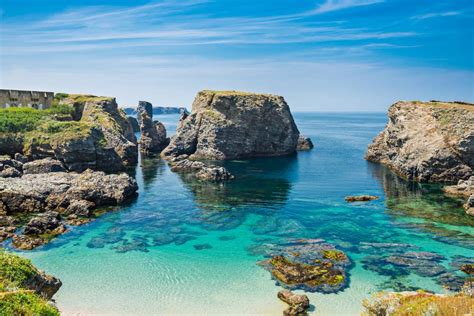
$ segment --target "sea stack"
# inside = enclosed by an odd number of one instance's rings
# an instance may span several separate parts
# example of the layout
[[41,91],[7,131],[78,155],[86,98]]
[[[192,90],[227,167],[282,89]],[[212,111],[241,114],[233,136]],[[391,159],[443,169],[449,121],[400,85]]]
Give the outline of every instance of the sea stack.
[[422,182],[456,182],[461,179],[467,179],[472,175],[474,167],[474,104],[459,102],[442,102],[438,101],[422,102],[414,101],[410,102],[400,101],[391,106],[388,112],[389,120],[384,130],[377,136],[369,147],[366,156],[367,160],[384,164],[405,179]]
[[269,94],[261,94],[232,91],[213,91],[205,90],[198,93],[192,105],[192,111],[190,115],[183,114],[179,122],[176,134],[162,154],[165,158],[176,157],[184,154],[189,155],[191,159],[212,159],[216,160],[237,159],[270,156],[279,156],[291,154],[296,151],[298,140],[300,134],[288,106],[283,97]]
[[153,108],[151,103],[143,101],[140,101],[137,109],[138,115],[138,120],[140,128],[141,135],[139,143],[141,152],[146,154],[155,153],[160,153],[169,143],[169,138],[166,137],[166,128],[161,122],[152,120],[153,116]]

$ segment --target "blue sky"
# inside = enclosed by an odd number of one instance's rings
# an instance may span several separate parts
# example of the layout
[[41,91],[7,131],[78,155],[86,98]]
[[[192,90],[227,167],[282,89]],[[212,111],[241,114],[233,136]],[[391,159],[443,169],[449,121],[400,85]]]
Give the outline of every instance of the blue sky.
[[139,100],[147,100],[156,105],[190,106],[196,92],[202,89],[230,89],[273,93],[285,96],[292,109],[300,111],[385,111],[390,104],[401,99],[429,100],[434,99],[474,101],[474,2],[470,0],[264,0],[257,1],[231,0],[92,1],[88,0],[2,0],[0,10],[0,87],[5,88],[29,89],[116,96],[121,105],[134,107]]

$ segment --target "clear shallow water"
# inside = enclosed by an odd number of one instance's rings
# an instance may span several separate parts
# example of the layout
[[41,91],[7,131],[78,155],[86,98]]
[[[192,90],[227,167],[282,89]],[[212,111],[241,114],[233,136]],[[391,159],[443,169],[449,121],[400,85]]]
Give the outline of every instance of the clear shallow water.
[[[156,315],[171,314],[227,314],[280,315],[285,306],[275,296],[279,290],[269,273],[256,264],[262,257],[254,247],[267,243],[273,243],[293,238],[322,238],[346,252],[354,263],[350,271],[350,283],[348,288],[336,294],[308,293],[315,315],[352,315],[360,313],[361,300],[374,291],[407,287],[444,291],[436,277],[388,267],[375,259],[393,254],[395,247],[373,248],[365,243],[403,243],[401,252],[412,250],[434,252],[444,257],[436,265],[452,271],[451,263],[456,256],[474,257],[474,220],[465,215],[460,201],[442,197],[437,186],[410,184],[397,178],[383,167],[366,162],[363,157],[367,144],[385,126],[386,114],[343,114],[297,113],[295,118],[301,132],[312,138],[316,146],[315,150],[288,157],[225,162],[226,166],[237,176],[236,180],[223,185],[195,182],[192,178],[172,173],[164,162],[157,160],[144,160],[135,172],[140,187],[139,197],[128,205],[105,215],[89,225],[75,228],[43,248],[25,254],[40,268],[61,278],[63,286],[55,297],[59,308],[66,314]],[[380,195],[380,200],[364,204],[346,204],[343,197],[357,194]],[[171,132],[175,129],[178,116],[160,116]]]

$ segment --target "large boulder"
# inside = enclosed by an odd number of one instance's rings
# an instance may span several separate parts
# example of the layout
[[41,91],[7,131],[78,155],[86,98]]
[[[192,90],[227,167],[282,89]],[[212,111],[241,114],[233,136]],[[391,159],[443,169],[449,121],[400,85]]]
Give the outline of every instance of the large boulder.
[[25,163],[23,166],[23,173],[26,174],[35,174],[53,172],[62,172],[66,171],[62,163],[58,160],[51,158],[46,158],[37,160]]
[[235,159],[266,156],[274,156],[287,155],[295,152],[298,141],[299,133],[288,106],[283,97],[274,95],[249,93],[230,91],[209,91],[205,90],[198,93],[192,106],[192,111],[190,115],[183,113],[179,122],[176,134],[171,140],[170,145],[161,153],[165,157],[171,157],[186,154],[191,155],[191,159]]
[[408,102],[400,101],[391,106],[388,112],[389,120],[384,130],[377,136],[369,147],[366,156],[367,160],[384,164],[402,177],[411,180],[423,182],[455,182],[461,179],[467,179],[473,173],[474,163],[474,104],[454,102]]
[[40,174],[27,174],[20,178],[0,178],[0,212],[9,215],[21,213],[35,213],[49,211],[54,211],[65,212],[71,204],[77,201],[85,201],[92,202],[96,206],[114,205],[119,204],[134,196],[138,188],[135,180],[126,174],[112,174],[108,175],[102,172],[87,170],[81,174],[59,172]]
[[138,121],[140,125],[140,129],[141,135],[139,142],[140,146],[140,151],[145,154],[152,153],[159,153],[167,146],[169,142],[169,138],[166,137],[166,129],[164,125],[160,122],[152,120],[153,113],[153,109],[151,103],[143,101],[140,101],[137,109],[138,113]]

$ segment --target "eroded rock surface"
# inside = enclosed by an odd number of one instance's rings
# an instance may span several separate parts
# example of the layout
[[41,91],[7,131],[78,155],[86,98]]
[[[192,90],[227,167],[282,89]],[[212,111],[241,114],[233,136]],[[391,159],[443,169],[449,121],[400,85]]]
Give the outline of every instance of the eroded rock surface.
[[37,160],[25,163],[23,166],[23,173],[26,174],[36,174],[54,172],[65,172],[66,170],[63,164],[58,160],[51,158],[46,158]]
[[326,243],[322,240],[301,239],[297,240],[291,240],[287,243],[282,244],[264,245],[263,254],[270,257],[270,259],[258,263],[271,272],[273,277],[279,285],[291,290],[297,289],[301,289],[312,292],[335,293],[345,288],[348,283],[348,277],[346,270],[351,264],[350,260],[342,251],[338,250],[332,245]]
[[163,151],[162,155],[169,158],[185,154],[190,155],[192,159],[214,159],[218,160],[247,158],[265,156],[277,156],[290,154],[295,152],[298,144],[299,133],[288,106],[283,97],[273,95],[246,93],[234,91],[209,91],[205,90],[198,93],[194,101],[191,114],[183,114],[178,124],[177,133],[172,139],[168,147]]
[[314,148],[314,146],[311,139],[308,137],[303,136],[305,135],[299,135],[297,146],[297,150],[300,151],[306,151],[310,150]]
[[198,161],[194,161],[187,159],[188,155],[183,155],[178,157],[173,158],[169,163],[172,171],[176,172],[189,173],[193,173],[197,179],[205,181],[219,182],[222,181],[231,180],[235,178],[226,168],[212,165],[206,165],[205,163]]
[[448,195],[461,196],[467,197],[467,201],[464,205],[467,214],[474,216],[474,176],[472,176],[466,180],[459,180],[458,185],[448,186],[444,187],[444,190]]
[[308,297],[305,295],[301,295],[295,294],[288,290],[282,290],[277,293],[278,298],[290,306],[282,313],[286,316],[306,315],[310,305]]
[[[81,174],[60,172],[54,172],[39,174],[30,174],[24,175],[20,178],[0,178],[0,241],[12,237],[14,247],[21,249],[32,249],[47,242],[56,236],[66,231],[65,222],[76,225],[87,223],[94,214],[93,211],[96,207],[119,204],[133,197],[138,188],[135,180],[126,174],[116,174],[108,175],[103,172],[87,170]],[[18,225],[13,217],[25,214],[31,214],[40,213],[30,219],[24,228],[22,235],[16,232]],[[68,216],[66,222],[61,215]]]
[[146,154],[151,153],[160,153],[169,143],[169,139],[166,135],[166,128],[161,122],[157,121],[153,121],[152,116],[153,111],[152,104],[144,101],[140,101],[137,109],[138,113],[138,118],[140,129],[141,134],[139,142],[140,146],[140,151]]
[[345,201],[348,202],[366,202],[379,199],[380,198],[376,196],[366,195],[361,195],[357,196],[349,196],[345,197]]
[[388,113],[389,121],[383,132],[379,134],[368,148],[366,159],[387,165],[391,169],[404,178],[411,180],[425,182],[456,182],[460,179],[467,179],[472,175],[474,166],[474,105],[465,103],[429,102],[408,102],[400,101],[391,106]]
[[135,180],[126,174],[112,174],[108,175],[102,172],[88,170],[80,174],[59,172],[42,174],[29,174],[19,178],[0,178],[0,212],[4,212],[8,215],[20,213],[29,213],[40,212],[50,210],[63,212],[73,202],[79,200],[84,200],[92,203],[96,206],[109,205],[115,205],[121,203],[130,198],[134,195],[137,189],[137,185]]

